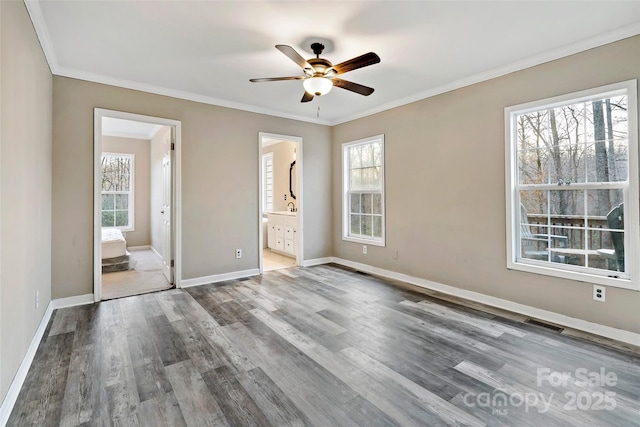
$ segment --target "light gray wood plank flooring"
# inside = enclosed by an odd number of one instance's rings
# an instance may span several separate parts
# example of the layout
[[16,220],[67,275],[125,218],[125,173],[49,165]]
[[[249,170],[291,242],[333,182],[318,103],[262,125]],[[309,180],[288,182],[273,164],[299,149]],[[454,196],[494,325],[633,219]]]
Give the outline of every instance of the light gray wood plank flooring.
[[[640,426],[640,354],[633,349],[615,348],[583,339],[578,333],[562,334],[524,323],[521,316],[502,316],[493,309],[481,310],[478,304],[460,305],[450,298],[437,299],[432,292],[418,293],[378,278],[333,265],[272,271],[252,278],[112,300],[98,304],[55,310],[7,425],[11,426],[349,426],[444,425],[467,426]],[[615,374],[615,381],[603,384],[601,373]],[[579,373],[594,379],[586,385]]]

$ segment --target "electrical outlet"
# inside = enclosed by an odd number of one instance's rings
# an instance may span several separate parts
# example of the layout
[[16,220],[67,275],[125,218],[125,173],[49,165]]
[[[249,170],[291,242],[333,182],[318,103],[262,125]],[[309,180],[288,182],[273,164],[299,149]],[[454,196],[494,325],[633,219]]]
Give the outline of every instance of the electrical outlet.
[[284,195],[284,199],[286,202],[287,198],[287,196],[285,193]]
[[603,286],[598,285],[594,285],[593,290],[593,299],[597,301],[604,302],[605,302],[605,289],[607,289]]
[[398,250],[395,250],[393,254],[393,258],[394,260],[398,260],[398,255],[399,257]]
[[236,249],[235,254],[235,258],[237,259],[241,259],[242,257],[242,249]]
[[35,308],[38,309],[39,307],[39,291],[36,291],[35,298]]
[[368,246],[364,245],[362,247],[362,252],[363,254],[367,254],[367,247]]

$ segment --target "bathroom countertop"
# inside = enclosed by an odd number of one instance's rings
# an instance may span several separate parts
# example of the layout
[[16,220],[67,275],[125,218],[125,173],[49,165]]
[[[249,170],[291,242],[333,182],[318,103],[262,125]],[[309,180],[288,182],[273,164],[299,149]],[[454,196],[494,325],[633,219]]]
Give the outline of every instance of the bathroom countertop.
[[268,214],[281,215],[292,216],[296,216],[297,214],[297,212],[283,211],[277,211],[275,212],[271,212]]

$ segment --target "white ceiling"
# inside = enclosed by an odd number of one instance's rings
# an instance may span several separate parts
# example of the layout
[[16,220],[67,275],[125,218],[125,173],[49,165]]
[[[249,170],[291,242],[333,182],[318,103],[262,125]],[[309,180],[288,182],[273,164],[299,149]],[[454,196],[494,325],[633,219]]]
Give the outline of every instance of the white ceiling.
[[[54,74],[131,88],[219,105],[325,124],[336,124],[541,63],[640,33],[640,1],[284,1],[27,1],[26,4]],[[291,45],[305,58],[311,58],[309,44],[316,38],[329,39],[333,46],[321,55],[335,64],[371,51],[380,55],[381,63],[346,73],[339,77],[375,88],[375,93],[366,97],[338,88],[307,103],[300,103],[303,91],[301,81],[250,83],[249,78],[303,75],[301,69],[275,48],[276,43]]]
[[162,125],[149,123],[140,122],[123,119],[108,117],[102,117],[102,134],[108,136],[122,137],[139,139],[150,140],[153,138],[162,127]]

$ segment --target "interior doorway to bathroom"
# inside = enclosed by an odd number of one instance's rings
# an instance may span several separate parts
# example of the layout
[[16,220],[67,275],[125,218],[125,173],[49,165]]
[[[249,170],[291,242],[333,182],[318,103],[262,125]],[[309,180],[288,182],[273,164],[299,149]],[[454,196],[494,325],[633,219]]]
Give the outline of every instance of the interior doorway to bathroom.
[[303,240],[302,209],[302,138],[298,137],[265,133],[259,133],[259,224],[260,236],[259,240],[260,272],[287,268],[302,265],[302,244]]

